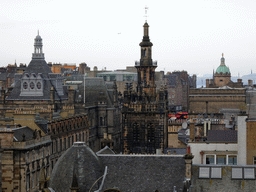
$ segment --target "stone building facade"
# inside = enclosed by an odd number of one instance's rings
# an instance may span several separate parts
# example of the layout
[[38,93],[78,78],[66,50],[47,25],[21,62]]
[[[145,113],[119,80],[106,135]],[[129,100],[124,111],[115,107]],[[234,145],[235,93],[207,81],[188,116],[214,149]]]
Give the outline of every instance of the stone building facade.
[[235,109],[243,109],[243,108],[246,104],[246,89],[244,88],[231,88],[227,87],[225,88],[204,88],[192,89],[190,90],[189,101],[189,112],[198,114],[199,113],[201,114],[206,113],[210,114],[211,113],[219,113],[222,108]]
[[0,133],[1,145],[0,159],[1,169],[1,185],[2,192],[17,191],[35,191],[39,189],[39,184],[41,172],[43,171],[48,180],[53,168],[57,161],[64,152],[73,145],[73,142],[82,141],[88,144],[89,142],[89,125],[88,116],[86,114],[59,120],[55,120],[48,123],[48,134],[42,137],[40,129],[33,132],[33,138],[29,139],[28,130],[23,131],[24,136],[20,139],[14,136],[15,131],[20,128],[15,129],[7,128],[1,129]]
[[176,71],[171,73],[167,73],[167,75],[165,75],[165,80],[167,85],[168,97],[168,104],[169,108],[172,112],[176,112],[181,111],[187,112],[188,108],[188,102],[189,92],[191,88],[196,88],[196,75],[191,76],[190,77],[186,71]]
[[220,113],[221,109],[235,109],[246,110],[246,90],[243,86],[242,80],[239,78],[237,83],[231,81],[231,74],[229,68],[225,64],[225,60],[222,54],[221,63],[217,69],[213,76],[213,79],[207,79],[205,88],[190,89],[189,98],[189,113],[201,114],[206,113],[206,114],[215,113]]
[[162,86],[158,92],[156,91],[155,76],[155,70],[158,64],[152,60],[152,48],[153,44],[150,42],[149,35],[149,26],[147,22],[144,23],[144,34],[142,42],[140,43],[141,51],[141,59],[134,64],[137,69],[138,77],[137,87],[135,88],[127,86],[127,88],[124,92],[124,99],[122,109],[122,149],[124,153],[155,153],[156,149],[160,149],[167,146],[167,108],[168,110],[167,92],[166,87]]

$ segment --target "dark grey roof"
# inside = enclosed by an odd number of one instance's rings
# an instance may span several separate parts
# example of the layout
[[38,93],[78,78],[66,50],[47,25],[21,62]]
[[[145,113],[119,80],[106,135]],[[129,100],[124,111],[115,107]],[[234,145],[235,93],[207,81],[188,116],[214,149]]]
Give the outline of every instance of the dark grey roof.
[[[94,78],[87,77],[86,79],[85,77],[85,100],[86,106],[93,106],[97,104],[99,103],[97,102],[104,102],[110,107],[113,105],[111,99],[110,94],[112,93],[109,93],[106,85],[103,79],[101,78],[96,77]],[[83,85],[81,85],[80,88],[83,89]]]
[[0,75],[0,81],[6,81],[7,79],[7,73],[5,72],[1,72]]
[[110,155],[98,155],[102,162],[104,166],[108,166],[108,173],[105,180],[103,190],[111,188],[117,188],[121,191],[126,192],[136,192],[141,191],[145,192],[151,191],[153,192],[157,190],[161,192],[173,191],[175,185],[177,191],[183,191],[183,183],[185,176],[185,162],[182,154],[177,156],[171,155]]
[[51,69],[49,67],[44,59],[32,59],[25,71],[24,73],[41,73],[45,74],[52,73]]
[[[24,73],[36,73],[34,74],[42,73],[41,76],[43,79],[44,84],[43,89],[43,96],[20,96],[21,90],[21,82],[19,78],[15,79],[15,86],[10,94],[6,99],[7,100],[50,100],[50,92],[51,88],[55,85],[53,81],[57,76],[57,74],[53,74],[44,59],[32,59],[30,63],[26,69]],[[64,95],[61,95],[57,94],[57,90],[55,90],[55,100],[64,100],[68,98],[67,92],[64,92]],[[17,73],[17,77],[21,78],[22,77],[18,74]]]
[[98,154],[96,155],[101,154],[114,154],[116,153],[107,146],[106,146],[95,154]]
[[31,128],[27,127],[18,127],[20,128],[15,128],[11,130],[14,131],[14,141],[22,141],[23,139],[23,135],[25,136],[25,140],[29,140],[33,139],[33,135],[34,131]]
[[207,142],[237,142],[237,131],[235,130],[209,130],[208,133]]
[[[72,182],[74,174],[77,178],[78,185],[80,189],[79,191],[89,191],[92,186],[97,179],[103,175],[103,168],[100,160],[90,148],[81,142],[76,142],[73,146],[66,151],[60,158],[55,165],[50,178],[50,187],[57,192],[69,192]],[[92,188],[92,192],[99,188],[99,184],[95,183],[97,184]]]
[[174,153],[178,155],[185,155],[187,152],[187,148],[166,148],[164,151],[164,152],[166,155],[169,151],[171,154],[175,154]]
[[35,122],[40,129],[45,133],[48,133],[48,128],[46,120],[47,121],[46,119],[45,122],[41,121],[35,121]]

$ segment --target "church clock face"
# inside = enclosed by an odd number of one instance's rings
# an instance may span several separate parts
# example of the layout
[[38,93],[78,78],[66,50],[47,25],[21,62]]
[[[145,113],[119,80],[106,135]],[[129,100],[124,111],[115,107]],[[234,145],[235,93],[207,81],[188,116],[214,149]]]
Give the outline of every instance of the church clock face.
[[32,81],[30,84],[30,88],[33,89],[35,88],[35,85]]
[[28,88],[28,86],[27,82],[24,82],[23,84],[23,88],[26,89]]
[[39,81],[37,84],[37,89],[41,89],[41,83]]

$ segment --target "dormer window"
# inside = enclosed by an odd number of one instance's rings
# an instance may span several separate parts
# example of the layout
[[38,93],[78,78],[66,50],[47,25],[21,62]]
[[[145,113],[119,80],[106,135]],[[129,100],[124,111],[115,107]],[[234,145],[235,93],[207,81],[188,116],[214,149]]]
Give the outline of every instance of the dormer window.
[[37,89],[41,89],[41,83],[39,82],[37,82]]
[[26,89],[28,88],[28,83],[26,82],[23,83],[23,88]]
[[34,82],[31,82],[30,84],[30,88],[33,89],[35,88],[35,86]]

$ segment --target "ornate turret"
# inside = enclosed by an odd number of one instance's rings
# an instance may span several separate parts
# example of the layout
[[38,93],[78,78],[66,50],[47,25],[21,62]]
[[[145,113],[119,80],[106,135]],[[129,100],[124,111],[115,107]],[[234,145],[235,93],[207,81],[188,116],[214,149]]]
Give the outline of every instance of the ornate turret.
[[34,40],[34,53],[32,55],[32,59],[44,59],[44,55],[42,47],[43,46],[42,41],[42,39],[40,35],[39,36],[39,32],[38,30],[38,34]]
[[157,66],[157,62],[153,62],[152,59],[152,48],[153,44],[150,42],[149,35],[149,26],[147,22],[145,22],[144,26],[143,24],[144,32],[142,42],[139,44],[141,48],[141,56],[140,61],[136,61],[135,64],[136,69],[137,67],[138,79],[138,85],[137,90],[140,95],[141,95],[144,91],[147,96],[155,96],[156,92],[155,77],[155,69]]
[[167,129],[167,120],[168,114],[167,108],[168,104],[167,89],[163,86],[160,91],[156,92],[155,75],[155,70],[157,66],[156,62],[152,62],[152,48],[153,44],[150,42],[149,35],[149,26],[146,20],[143,27],[144,32],[142,42],[140,43],[141,53],[141,59],[134,64],[137,69],[138,76],[137,91],[132,88],[132,84],[127,83],[124,93],[124,98],[122,108],[122,121],[123,119],[122,128],[122,142],[123,152],[128,154],[131,153],[156,153],[156,149],[160,150],[167,146],[167,141],[164,136],[164,133]]

